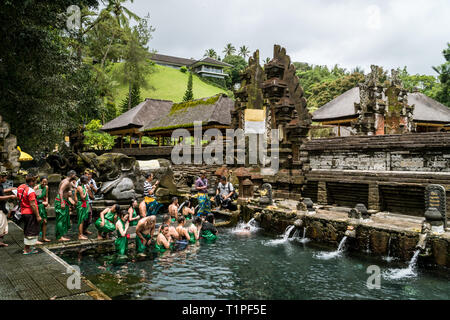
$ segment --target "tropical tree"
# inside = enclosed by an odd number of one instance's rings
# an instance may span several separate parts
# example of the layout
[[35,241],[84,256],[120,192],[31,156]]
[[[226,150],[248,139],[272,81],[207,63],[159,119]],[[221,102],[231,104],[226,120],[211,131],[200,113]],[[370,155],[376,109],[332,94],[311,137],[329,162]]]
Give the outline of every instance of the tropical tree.
[[241,56],[245,59],[249,56],[250,52],[248,48],[244,45],[239,48],[239,56]]
[[223,51],[223,52],[225,55],[225,57],[231,55],[232,55],[236,52],[236,48],[230,43],[228,43],[225,47]]
[[83,143],[91,149],[102,150],[107,150],[111,149],[114,145],[114,137],[104,132],[100,131],[102,125],[100,120],[94,119],[86,125],[85,131],[83,132],[84,138],[85,136]]
[[209,57],[215,59],[219,58],[218,57],[218,56],[215,50],[211,48],[212,49],[207,49],[205,52],[204,57]]
[[186,101],[190,101],[194,99],[193,92],[193,77],[192,72],[189,72],[189,76],[188,80],[187,89],[183,98],[183,101],[188,102]]
[[247,61],[241,56],[235,55],[228,55],[223,61],[228,64],[232,65],[232,67],[229,67],[225,68],[225,72],[230,75],[228,76],[226,80],[226,84],[229,89],[233,88],[233,87],[236,83],[240,82],[240,72],[245,69],[248,65]]
[[441,84],[439,89],[436,95],[436,99],[450,108],[450,43],[447,43],[447,48],[442,51],[442,53],[446,61],[441,65],[432,68],[440,75],[438,77]]
[[[141,96],[140,93],[140,88],[135,83],[132,87],[131,96],[127,94],[126,98],[122,101],[122,105],[120,107],[120,112],[123,113],[128,112],[126,111],[130,110],[130,105],[131,107],[132,108],[136,106],[142,102]],[[131,103],[130,101],[131,98]]]

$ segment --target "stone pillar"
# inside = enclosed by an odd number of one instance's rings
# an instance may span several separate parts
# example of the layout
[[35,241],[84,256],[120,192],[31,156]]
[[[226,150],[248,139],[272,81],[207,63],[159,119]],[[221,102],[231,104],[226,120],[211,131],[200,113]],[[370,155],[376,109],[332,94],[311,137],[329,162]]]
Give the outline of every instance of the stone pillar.
[[326,182],[322,181],[319,181],[318,184],[318,191],[317,198],[318,204],[324,205],[328,205],[327,192]]
[[369,184],[368,195],[368,204],[369,210],[375,210],[380,211],[380,195],[379,188],[378,184],[374,183],[370,183],[372,184]]

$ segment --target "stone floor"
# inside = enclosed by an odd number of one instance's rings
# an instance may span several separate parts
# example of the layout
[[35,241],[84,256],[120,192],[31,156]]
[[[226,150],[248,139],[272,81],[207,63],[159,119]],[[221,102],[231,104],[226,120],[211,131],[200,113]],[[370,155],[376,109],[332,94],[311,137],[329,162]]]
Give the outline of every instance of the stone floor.
[[0,288],[0,300],[81,300],[110,299],[88,281],[82,278],[80,289],[68,289],[66,284],[70,274],[66,273],[68,265],[62,260],[46,248],[39,248],[39,253],[30,255],[23,255],[23,231],[15,223],[9,222],[9,233],[5,236],[4,241],[10,246],[0,249]]

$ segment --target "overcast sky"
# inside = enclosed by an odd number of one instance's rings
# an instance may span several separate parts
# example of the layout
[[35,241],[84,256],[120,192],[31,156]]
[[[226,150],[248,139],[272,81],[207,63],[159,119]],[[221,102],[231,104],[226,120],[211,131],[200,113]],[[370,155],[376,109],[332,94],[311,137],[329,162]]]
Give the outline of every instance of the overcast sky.
[[150,13],[151,24],[156,28],[149,46],[162,54],[190,58],[202,58],[206,49],[213,48],[221,57],[225,44],[232,43],[237,49],[242,45],[247,45],[252,53],[256,49],[260,49],[261,60],[273,56],[273,44],[279,44],[285,47],[292,60],[330,66],[336,64],[349,69],[359,65],[367,71],[372,63],[389,69],[406,65],[410,73],[435,74],[431,67],[443,63],[444,59],[441,53],[450,39],[450,0],[394,0],[390,1],[322,0],[165,0],[156,1],[136,0],[125,5],[140,16]]

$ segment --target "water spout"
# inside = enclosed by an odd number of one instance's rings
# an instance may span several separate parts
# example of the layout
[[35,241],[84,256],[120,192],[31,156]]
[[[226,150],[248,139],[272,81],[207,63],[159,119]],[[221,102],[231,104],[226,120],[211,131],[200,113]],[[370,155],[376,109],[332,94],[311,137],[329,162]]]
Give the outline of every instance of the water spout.
[[336,251],[330,252],[321,252],[315,255],[316,258],[324,260],[327,260],[338,257],[344,252],[345,244],[348,237],[346,236],[344,236],[341,240]]
[[356,238],[356,231],[353,226],[348,226],[346,231],[345,232],[345,237]]
[[416,271],[416,267],[420,250],[421,249],[417,249],[414,254],[408,265],[408,267],[403,269],[390,269],[383,273],[384,276],[389,279],[393,279],[393,280],[405,278],[414,277],[417,275]]
[[416,249],[420,249],[418,250],[423,251],[425,250],[428,236],[428,233],[424,233],[419,235],[419,240],[416,246]]

